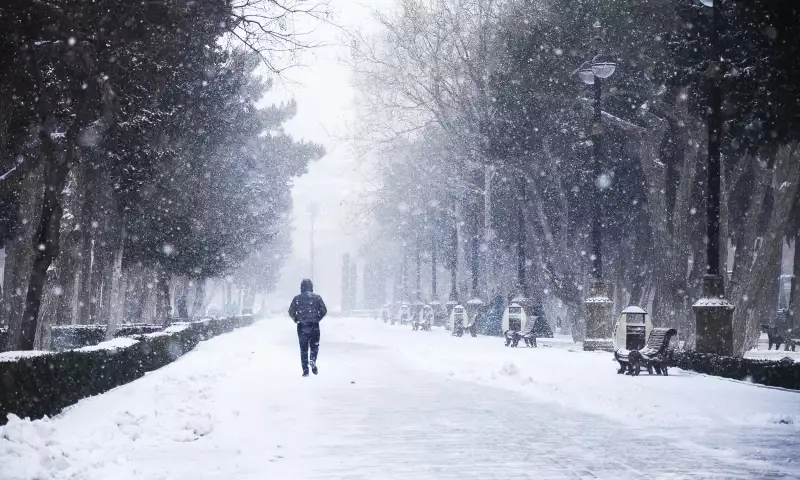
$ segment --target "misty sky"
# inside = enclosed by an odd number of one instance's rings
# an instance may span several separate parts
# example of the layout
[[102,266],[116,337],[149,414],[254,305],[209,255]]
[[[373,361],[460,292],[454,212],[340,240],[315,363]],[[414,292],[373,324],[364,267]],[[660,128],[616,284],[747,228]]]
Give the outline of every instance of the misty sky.
[[282,308],[299,289],[300,279],[310,275],[310,226],[309,205],[313,202],[319,203],[320,211],[316,223],[315,243],[316,247],[315,278],[316,290],[323,295],[331,309],[339,309],[341,292],[341,258],[344,253],[353,252],[357,246],[357,238],[347,226],[347,217],[352,214],[352,200],[360,193],[365,177],[354,157],[348,137],[355,119],[353,104],[354,91],[351,86],[349,67],[344,63],[348,56],[347,31],[367,32],[373,29],[372,10],[388,6],[392,0],[330,0],[330,7],[333,11],[333,21],[336,25],[318,25],[313,32],[313,41],[326,45],[302,53],[300,60],[302,66],[286,72],[287,80],[276,83],[276,99],[294,98],[298,104],[298,112],[295,118],[286,124],[286,130],[295,137],[313,141],[325,146],[328,155],[310,166],[308,174],[296,180],[293,191],[294,209],[293,251],[282,271],[281,279],[275,292],[269,299],[268,309]]

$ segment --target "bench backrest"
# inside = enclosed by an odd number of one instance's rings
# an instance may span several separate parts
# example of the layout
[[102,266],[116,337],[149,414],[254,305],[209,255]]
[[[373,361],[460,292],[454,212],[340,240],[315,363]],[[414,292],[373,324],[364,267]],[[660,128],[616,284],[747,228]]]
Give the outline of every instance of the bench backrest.
[[539,318],[536,316],[533,316],[529,317],[524,330],[523,334],[528,335],[532,334],[534,331],[536,320]]
[[651,332],[646,345],[643,351],[647,351],[651,355],[663,353],[666,349],[670,342],[672,337],[677,334],[677,330],[672,328],[653,328]]

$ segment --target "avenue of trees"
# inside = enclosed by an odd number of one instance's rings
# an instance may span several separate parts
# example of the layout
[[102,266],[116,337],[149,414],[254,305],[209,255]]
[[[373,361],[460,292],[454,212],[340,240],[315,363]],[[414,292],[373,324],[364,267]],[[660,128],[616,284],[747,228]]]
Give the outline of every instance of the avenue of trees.
[[291,30],[293,16],[324,14],[302,0],[200,0],[196,1],[80,0],[9,0],[0,5],[0,65],[0,244],[5,253],[0,324],[9,328],[7,348],[24,350],[46,346],[49,326],[90,323],[108,324],[109,335],[120,322],[168,322],[171,316],[202,315],[207,302],[206,280],[219,277],[246,287],[251,309],[255,293],[265,293],[275,281],[280,259],[287,251],[291,180],[322,154],[320,146],[297,142],[284,133],[281,125],[294,114],[295,104],[258,107],[270,84],[256,69],[275,75],[285,65],[281,53],[304,47],[304,39]]
[[[479,257],[480,296],[485,300],[512,292],[517,281],[518,213],[522,209],[529,297],[566,312],[575,339],[581,339],[582,307],[590,272],[591,191],[598,184],[602,189],[603,276],[613,284],[617,305],[637,304],[649,309],[656,325],[675,326],[691,346],[694,325],[691,306],[698,297],[705,268],[706,75],[711,49],[710,9],[692,0],[398,0],[391,12],[376,17],[382,28],[376,35],[354,39],[352,62],[359,88],[362,125],[358,135],[377,157],[375,191],[362,201],[372,221],[364,253],[383,260],[397,273],[421,251],[427,273],[433,258],[444,272],[458,262],[460,298],[471,294],[471,256]],[[762,324],[774,320],[782,255],[800,234],[800,83],[796,63],[800,50],[800,6],[782,0],[723,1],[720,31],[723,77],[722,265],[727,266],[727,295],[734,304],[735,347],[739,355],[752,345]],[[600,52],[616,58],[617,72],[603,83],[602,177],[592,178],[592,88],[577,80],[575,70]],[[449,275],[442,275],[436,292],[443,297],[450,293]],[[794,277],[800,276],[800,261],[794,261]],[[794,288],[792,305],[800,301]]]

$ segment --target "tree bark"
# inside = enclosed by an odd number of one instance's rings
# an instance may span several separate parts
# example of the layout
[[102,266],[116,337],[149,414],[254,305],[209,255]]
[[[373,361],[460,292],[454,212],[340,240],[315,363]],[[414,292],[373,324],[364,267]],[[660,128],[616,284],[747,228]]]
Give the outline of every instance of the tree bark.
[[16,227],[13,238],[8,241],[6,247],[6,259],[4,273],[4,284],[3,315],[9,330],[7,345],[0,345],[0,349],[6,348],[12,350],[17,348],[25,304],[28,276],[33,260],[34,253],[30,246],[33,241],[36,230],[35,218],[40,214],[43,186],[42,172],[43,168],[41,164],[26,174],[22,184],[22,189],[19,202],[19,221]]
[[149,324],[154,322],[156,311],[158,286],[157,281],[158,274],[155,270],[148,268],[145,268],[142,274],[143,278],[141,317],[134,319],[134,322],[139,323],[145,323]]
[[[203,282],[202,287],[204,294],[200,297],[203,298],[200,312],[199,312],[198,316],[205,316],[208,309],[218,287],[218,282],[211,278],[211,286],[212,287],[208,288],[207,282]],[[206,294],[205,292],[207,289],[210,293]]]
[[[796,147],[784,147],[777,155],[773,169],[759,169],[754,185],[747,187],[752,201],[747,211],[731,217],[731,221],[741,221],[738,234],[742,254],[738,252],[731,284],[730,297],[735,307],[733,319],[734,325],[734,347],[736,355],[743,355],[756,341],[760,332],[760,326],[774,308],[775,290],[777,286],[785,221],[789,216],[799,190],[796,179],[800,177],[800,149]],[[767,204],[764,200],[771,189],[773,200]]]
[[156,265],[156,303],[155,322],[164,325],[168,325],[171,320],[170,282],[170,276],[164,267],[160,265]]
[[132,266],[127,269],[126,277],[129,279],[126,282],[125,310],[124,315],[126,323],[137,323],[141,321],[145,307],[147,290],[146,286],[147,282],[146,277],[147,270],[140,266]]
[[48,125],[49,121],[45,120],[40,131],[40,139],[45,167],[45,186],[41,214],[39,220],[35,243],[33,247],[35,251],[33,264],[30,273],[20,334],[15,346],[19,350],[33,350],[37,330],[43,290],[47,277],[48,269],[59,253],[60,228],[63,211],[60,199],[69,170],[76,159],[77,151],[77,137],[81,123],[77,119],[67,133],[67,150],[64,158],[57,158],[51,136],[52,130]]
[[798,240],[800,240],[800,231],[796,231],[794,237],[793,272],[793,276],[791,280],[791,284],[789,296],[789,304],[788,308],[789,312],[789,328],[792,328],[796,334],[800,325],[797,311],[800,304],[800,244],[798,244]]
[[86,165],[82,165],[85,192],[81,208],[80,223],[81,246],[79,251],[80,267],[77,290],[78,300],[78,324],[92,324],[92,297],[94,293],[92,286],[94,275],[97,252],[95,245],[95,240],[97,229],[97,222],[95,218],[95,207],[98,183],[97,178],[97,169]]
[[125,242],[125,224],[123,215],[120,222],[121,227],[114,250],[113,264],[111,271],[111,281],[109,290],[110,304],[108,312],[106,335],[107,339],[112,338],[115,332],[124,319],[124,308],[125,292],[122,262],[124,254]]
[[58,282],[60,268],[58,258],[51,266],[48,271],[47,279],[42,297],[42,305],[36,332],[34,346],[35,350],[50,350],[50,338],[51,330],[56,318],[59,296],[54,293]]
[[177,317],[183,319],[189,318],[188,305],[188,287],[189,279],[186,277],[181,277],[176,280],[175,295],[175,308]]
[[204,305],[205,306],[206,279],[195,279],[195,291],[192,308],[190,313],[192,318],[198,318],[205,315]]
[[77,249],[80,236],[74,234],[78,232],[69,232],[65,237],[65,244],[60,255],[61,266],[58,271],[59,278],[58,287],[62,290],[58,298],[58,303],[55,321],[57,325],[72,325],[74,319],[73,315],[75,307],[76,295],[76,281],[78,274],[77,269],[79,265]]
[[254,312],[255,297],[256,297],[255,289],[251,287],[247,287],[244,289],[243,298],[241,312],[244,315],[249,314],[253,314]]

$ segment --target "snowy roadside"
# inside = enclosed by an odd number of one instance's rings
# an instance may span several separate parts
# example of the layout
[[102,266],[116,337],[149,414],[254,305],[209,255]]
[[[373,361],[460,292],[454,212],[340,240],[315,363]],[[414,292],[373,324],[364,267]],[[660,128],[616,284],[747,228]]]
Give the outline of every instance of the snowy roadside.
[[[339,340],[380,345],[397,351],[405,356],[418,368],[437,373],[449,378],[497,386],[525,393],[541,401],[558,403],[589,413],[602,415],[626,424],[662,426],[666,428],[749,426],[772,427],[800,432],[800,392],[774,389],[673,369],[668,377],[643,375],[633,377],[616,374],[617,365],[608,352],[584,352],[577,346],[570,348],[557,341],[542,341],[538,349],[505,348],[501,339],[492,337],[460,338],[452,337],[447,331],[437,328],[432,332],[412,332],[410,326],[397,325],[391,326],[375,320],[352,318],[348,319],[332,319],[324,326],[324,334]],[[345,329],[341,323],[352,324]],[[359,328],[351,328],[357,321]]]
[[[775,423],[800,406],[800,395],[680,372],[668,377],[618,377],[607,354],[572,352],[556,340],[538,349],[506,349],[497,338],[453,338],[446,331],[412,332],[409,327],[384,325],[373,320],[327,319],[323,325],[320,377],[300,378],[295,331],[288,318],[272,318],[201,343],[192,352],[138,380],[77,403],[55,418],[33,421],[14,418],[0,429],[0,480],[246,480],[343,479],[432,480],[510,478],[730,478],[796,478],[798,425]],[[521,456],[513,461],[497,461],[503,457],[516,450]]]
[[[86,398],[67,408],[55,417],[32,421],[9,414],[9,422],[0,428],[0,480],[110,479],[135,478],[136,467],[131,465],[125,455],[132,445],[157,451],[163,444],[192,442],[210,433],[215,425],[214,414],[221,409],[212,407],[209,392],[238,369],[245,367],[254,353],[237,348],[252,327],[245,328],[201,342],[194,349],[168,365],[152,372],[133,382],[122,385],[100,395]],[[132,339],[115,339],[102,345],[107,348],[118,348]],[[226,352],[224,361],[220,361],[219,352]]]

